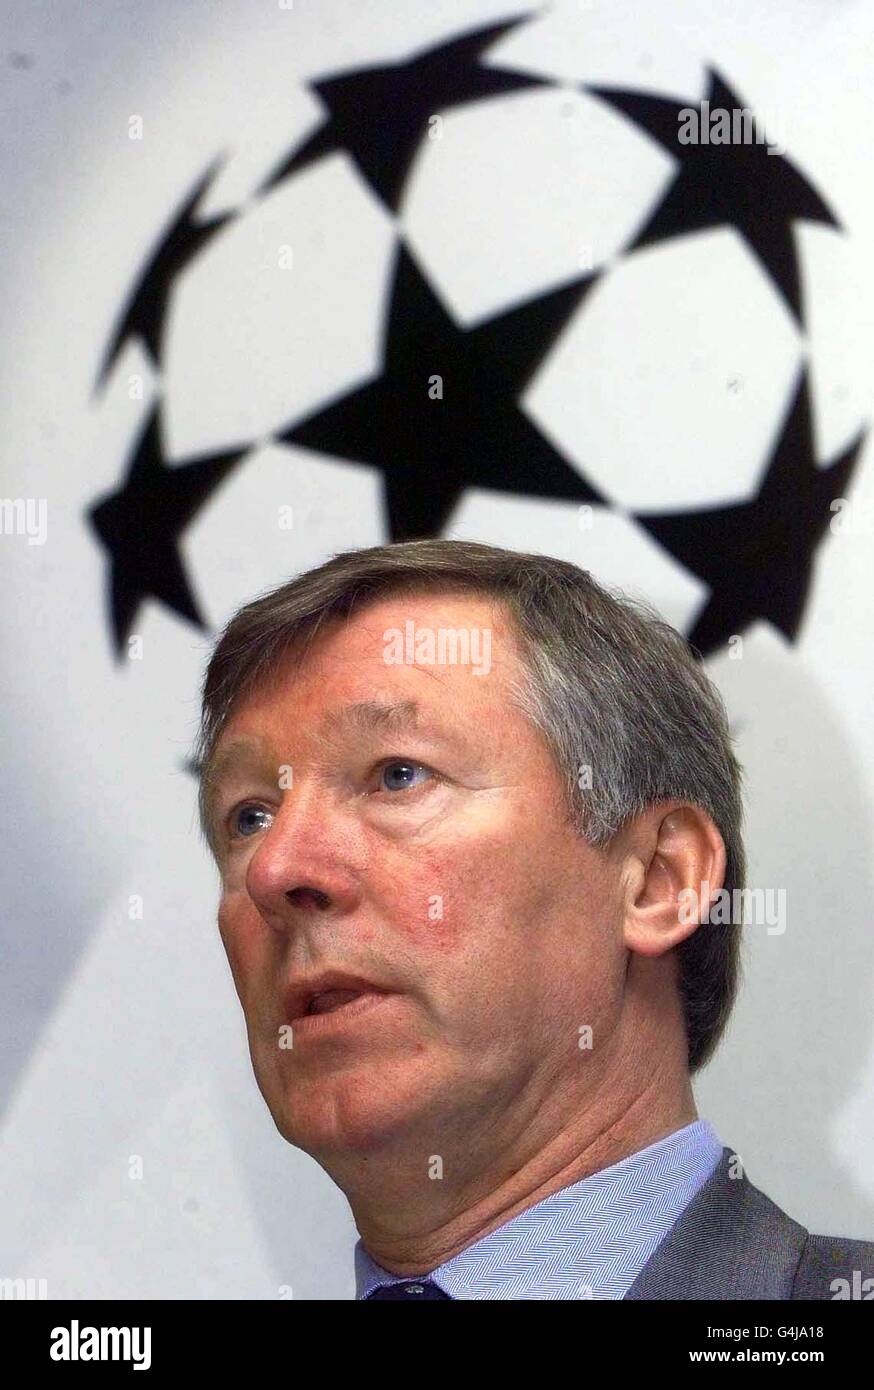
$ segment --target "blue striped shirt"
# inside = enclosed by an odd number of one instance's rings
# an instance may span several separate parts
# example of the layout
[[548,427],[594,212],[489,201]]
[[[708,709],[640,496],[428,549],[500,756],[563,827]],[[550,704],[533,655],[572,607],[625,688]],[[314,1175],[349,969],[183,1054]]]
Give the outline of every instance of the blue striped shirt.
[[[543,1199],[437,1267],[428,1277],[453,1299],[622,1299],[665,1235],[716,1168],[722,1156],[722,1144],[708,1121],[698,1120],[650,1146]],[[376,1288],[410,1278],[389,1273],[372,1260],[359,1240],[355,1248],[356,1298],[363,1299]]]

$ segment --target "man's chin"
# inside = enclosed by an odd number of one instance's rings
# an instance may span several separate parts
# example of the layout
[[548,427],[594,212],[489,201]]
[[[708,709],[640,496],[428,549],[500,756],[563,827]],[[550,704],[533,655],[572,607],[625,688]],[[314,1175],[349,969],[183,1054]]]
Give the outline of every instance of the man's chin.
[[400,1114],[396,1103],[390,1114],[376,1111],[372,1105],[363,1105],[355,1110],[346,1109],[341,1116],[303,1113],[299,1106],[286,1106],[281,1103],[270,1109],[277,1129],[288,1143],[302,1150],[321,1163],[355,1154],[368,1155],[376,1154],[402,1139],[416,1125],[412,1116]]
[[366,1075],[370,1068],[356,1068],[343,1075],[334,1074],[320,1079],[294,1080],[284,1077],[278,1087],[274,1076],[269,1090],[261,1089],[277,1129],[287,1142],[305,1151],[320,1162],[353,1154],[374,1154],[404,1139],[427,1122],[427,1108],[422,1091],[411,1076],[404,1082],[393,1066],[389,1078],[384,1062],[377,1076]]

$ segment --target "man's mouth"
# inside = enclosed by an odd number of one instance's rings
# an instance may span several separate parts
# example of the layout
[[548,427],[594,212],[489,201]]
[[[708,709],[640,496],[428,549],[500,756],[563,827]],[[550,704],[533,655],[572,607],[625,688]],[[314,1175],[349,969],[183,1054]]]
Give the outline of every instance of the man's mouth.
[[293,1024],[307,1017],[336,1012],[379,999],[389,992],[383,986],[363,977],[348,972],[332,969],[326,969],[307,977],[299,977],[291,983],[285,994],[284,1016],[286,1021]]
[[380,1010],[388,1007],[388,1001],[399,997],[393,992],[373,988],[357,990],[349,988],[318,991],[309,1001],[306,1011],[297,1015],[291,1025],[295,1047],[324,1038],[335,1038],[348,1032],[354,1035],[356,1029],[363,1029],[365,1037],[372,1028],[373,1020]]
[[306,1014],[319,1014],[334,1011],[360,997],[363,991],[333,989],[315,994],[311,999]]

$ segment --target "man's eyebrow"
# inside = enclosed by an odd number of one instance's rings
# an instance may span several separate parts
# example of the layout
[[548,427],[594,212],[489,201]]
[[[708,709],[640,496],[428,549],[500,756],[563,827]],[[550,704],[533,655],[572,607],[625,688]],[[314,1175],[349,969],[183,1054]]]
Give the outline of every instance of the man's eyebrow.
[[199,769],[199,802],[201,827],[208,840],[211,838],[213,813],[218,787],[221,781],[238,768],[265,761],[266,751],[262,742],[249,739],[238,739],[214,750]]
[[[321,729],[310,735],[311,744],[323,752],[331,745],[332,739],[347,734],[389,734],[406,733],[420,724],[421,707],[413,698],[402,701],[381,701],[366,699],[350,705],[343,705],[325,714]],[[214,751],[200,769],[200,822],[205,835],[210,835],[215,800],[222,780],[234,771],[263,762],[268,755],[264,743],[250,738],[239,738]]]
[[237,739],[214,750],[200,769],[201,783],[213,783],[237,765],[255,761],[263,755],[261,744],[248,739]]
[[[402,732],[416,726],[419,716],[418,701],[408,700],[395,702],[368,700],[343,706],[328,713],[323,720],[324,731],[313,736],[313,742],[322,749],[330,742],[331,736],[345,733]],[[202,828],[208,839],[211,832],[211,822],[218,789],[223,779],[238,769],[264,761],[266,754],[264,745],[250,739],[238,739],[214,751],[201,767],[199,802]]]
[[368,700],[350,704],[329,712],[324,721],[324,727],[328,734],[350,730],[357,733],[386,732],[404,731],[416,726],[419,718],[419,706],[417,700],[391,701]]

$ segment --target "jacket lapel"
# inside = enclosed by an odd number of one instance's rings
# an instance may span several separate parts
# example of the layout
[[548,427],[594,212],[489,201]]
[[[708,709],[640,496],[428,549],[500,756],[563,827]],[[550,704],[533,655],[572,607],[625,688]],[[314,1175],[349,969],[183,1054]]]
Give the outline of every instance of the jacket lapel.
[[795,1275],[808,1232],[787,1215],[743,1176],[732,1176],[734,1151],[726,1146],[716,1170],[669,1231],[625,1295],[626,1299],[696,1300],[790,1299]]

